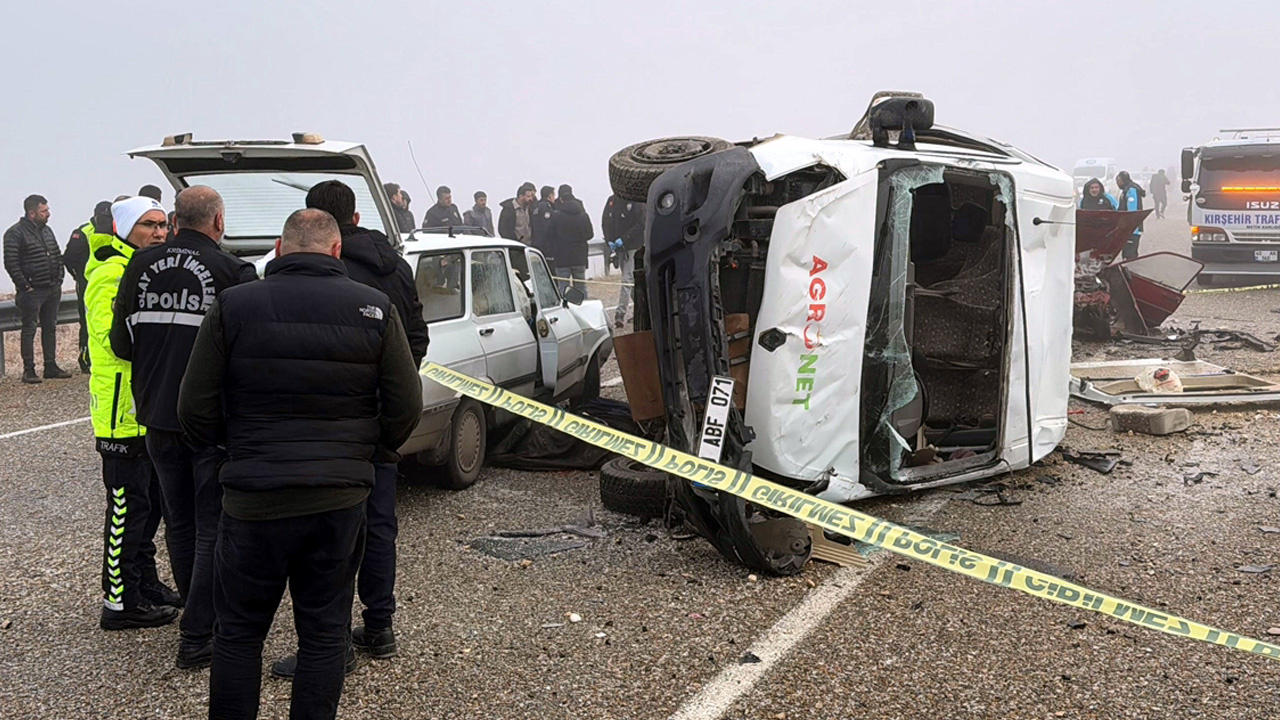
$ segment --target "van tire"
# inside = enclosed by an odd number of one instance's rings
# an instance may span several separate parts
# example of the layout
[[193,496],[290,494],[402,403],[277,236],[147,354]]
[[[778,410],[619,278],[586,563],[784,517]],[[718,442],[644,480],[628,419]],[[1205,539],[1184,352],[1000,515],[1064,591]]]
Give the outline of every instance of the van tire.
[[621,199],[634,202],[647,202],[649,189],[652,183],[667,170],[690,160],[724,150],[732,146],[728,141],[710,137],[689,136],[664,138],[646,141],[629,146],[615,153],[609,160],[609,180],[614,194]]
[[485,414],[479,403],[469,398],[463,398],[455,410],[450,426],[449,448],[445,465],[445,472],[440,479],[441,487],[452,490],[461,490],[471,486],[477,481],[483,468],[487,442],[487,426]]
[[650,468],[630,458],[615,457],[604,464],[600,471],[600,490],[602,505],[609,510],[648,519],[665,517],[668,503],[667,474]]

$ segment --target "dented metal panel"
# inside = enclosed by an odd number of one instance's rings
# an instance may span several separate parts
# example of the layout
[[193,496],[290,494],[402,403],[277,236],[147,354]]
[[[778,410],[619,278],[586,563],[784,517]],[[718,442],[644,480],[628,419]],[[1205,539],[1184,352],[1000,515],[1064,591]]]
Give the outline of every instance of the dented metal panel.
[[[1203,361],[1180,361],[1153,358],[1147,359],[1076,363],[1071,365],[1070,393],[1076,397],[1110,406],[1130,404],[1189,406],[1280,402],[1280,384]],[[1144,392],[1137,384],[1136,377],[1151,367],[1169,368],[1181,379],[1184,390],[1179,393]]]
[[[778,209],[773,228],[770,253],[748,380],[746,422],[755,429],[756,439],[750,446],[755,464],[794,479],[817,480],[835,466],[844,474],[856,478],[859,460],[860,385],[875,231],[877,172],[867,171],[835,186]],[[779,333],[786,339],[772,350],[761,344],[762,335]]]

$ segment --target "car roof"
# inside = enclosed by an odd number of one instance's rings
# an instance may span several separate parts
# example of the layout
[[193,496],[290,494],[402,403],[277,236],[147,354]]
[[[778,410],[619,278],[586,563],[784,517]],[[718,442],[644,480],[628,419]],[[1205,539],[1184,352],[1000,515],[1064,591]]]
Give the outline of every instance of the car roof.
[[524,249],[528,247],[521,242],[500,238],[471,235],[459,235],[452,237],[445,234],[425,234],[419,233],[411,237],[405,235],[403,251],[404,255],[445,250],[466,249],[499,248]]

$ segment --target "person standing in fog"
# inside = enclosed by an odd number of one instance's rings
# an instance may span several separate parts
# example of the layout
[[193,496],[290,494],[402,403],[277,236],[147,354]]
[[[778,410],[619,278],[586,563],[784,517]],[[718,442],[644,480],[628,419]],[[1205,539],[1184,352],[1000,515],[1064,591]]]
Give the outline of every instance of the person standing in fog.
[[502,201],[498,224],[498,233],[500,237],[520,242],[526,245],[532,245],[532,236],[531,213],[535,201],[536,189],[532,183],[526,182],[519,187],[515,197]]
[[563,183],[559,188],[559,198],[550,222],[548,246],[560,285],[562,295],[570,285],[585,291],[585,275],[588,259],[588,243],[594,235],[592,223],[581,201],[574,196],[571,186]]
[[24,366],[22,381],[28,384],[39,384],[43,379],[35,372],[34,343],[37,327],[41,330],[44,379],[68,379],[72,376],[56,364],[57,338],[57,314],[62,292],[61,287],[64,277],[63,258],[52,229],[48,225],[50,212],[47,200],[41,195],[30,195],[23,202],[24,215],[3,234],[3,263],[16,291],[15,303],[21,312],[22,325],[20,339],[21,354]]
[[146,447],[160,482],[164,504],[170,562],[174,579],[184,603],[176,664],[181,670],[208,667],[212,656],[213,623],[213,552],[221,509],[221,495],[216,472],[227,456],[220,448],[187,443],[177,413],[178,392],[199,327],[217,295],[232,286],[257,280],[254,266],[219,249],[225,228],[224,201],[214,189],[197,185],[182,190],[175,199],[174,216],[180,228],[166,243],[137,251],[121,279],[110,340],[114,354],[134,367],[133,393],[139,422],[147,428]]
[[335,718],[344,680],[355,580],[365,541],[365,504],[376,478],[373,460],[379,448],[397,448],[408,439],[422,412],[421,385],[397,308],[384,293],[351,280],[341,259],[342,237],[337,221],[326,211],[307,208],[289,215],[264,279],[228,289],[214,300],[199,330],[179,394],[178,415],[184,430],[197,445],[226,447],[229,458],[218,476],[223,489],[223,512],[215,551],[214,600],[217,620],[209,687],[209,717],[230,720],[259,716],[263,645],[287,586],[290,591],[299,649],[289,713],[293,719]]
[[181,597],[159,580],[156,567],[154,537],[162,517],[162,492],[145,445],[145,427],[138,422],[131,386],[132,366],[112,353],[110,342],[115,300],[128,263],[137,250],[163,243],[169,228],[164,208],[151,198],[137,197],[118,201],[111,206],[115,237],[92,253],[85,267],[86,285],[85,298],[91,368],[89,383],[91,418],[108,501],[104,524],[104,549],[102,575],[104,597],[100,625],[103,630],[119,630],[167,625],[177,618]]
[[67,243],[63,256],[64,266],[75,282],[80,323],[78,363],[82,374],[90,374],[90,365],[88,349],[88,333],[84,302],[86,282],[84,275],[85,267],[92,251],[110,242],[113,235],[113,225],[110,201],[102,201],[96,205],[91,220],[73,231]]
[[430,208],[424,217],[423,228],[462,226],[462,218],[457,206],[453,204],[451,189],[446,186],[437,187],[437,203]]
[[491,209],[487,205],[487,195],[482,191],[477,191],[474,195],[474,206],[463,214],[464,224],[485,229],[490,236],[494,236],[494,223]]
[[625,201],[612,194],[606,203],[602,218],[602,231],[604,240],[612,250],[616,265],[621,270],[622,280],[615,316],[615,327],[621,329],[624,325],[626,314],[635,292],[633,286],[636,255],[644,249],[645,204]]

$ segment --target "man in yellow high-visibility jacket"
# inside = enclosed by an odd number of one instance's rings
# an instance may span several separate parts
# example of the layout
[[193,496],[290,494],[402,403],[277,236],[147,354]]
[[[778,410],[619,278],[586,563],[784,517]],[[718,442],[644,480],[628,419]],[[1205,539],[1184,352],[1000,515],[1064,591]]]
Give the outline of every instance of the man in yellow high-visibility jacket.
[[103,478],[108,500],[104,529],[103,583],[104,603],[100,624],[105,631],[165,625],[177,619],[178,610],[170,605],[181,603],[176,593],[159,581],[156,570],[154,536],[162,514],[159,484],[144,446],[145,429],[136,422],[130,378],[131,364],[114,356],[109,340],[114,304],[121,276],[135,250],[165,241],[168,220],[161,204],[149,198],[137,197],[116,202],[111,207],[115,236],[92,252],[85,266],[85,302],[91,372],[89,387],[91,414],[97,449],[102,458]]

